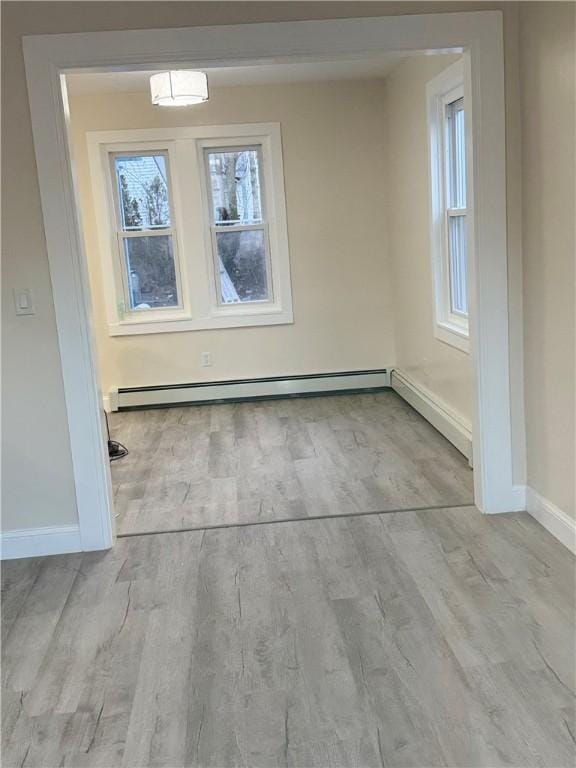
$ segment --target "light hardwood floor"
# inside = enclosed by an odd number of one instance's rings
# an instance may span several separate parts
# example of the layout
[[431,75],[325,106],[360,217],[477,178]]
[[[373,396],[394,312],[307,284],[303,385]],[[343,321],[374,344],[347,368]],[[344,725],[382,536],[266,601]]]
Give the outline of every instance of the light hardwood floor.
[[111,436],[127,445],[131,455],[112,464],[118,530],[120,534],[327,515],[423,507],[473,504],[473,478],[466,459],[408,404],[391,391],[375,394],[323,397],[116,413],[110,415]]
[[525,513],[483,517],[473,507],[292,522],[123,538],[112,551],[3,563],[3,764],[4,768],[194,766],[300,767],[498,766],[568,768],[575,761],[574,658],[574,558]]

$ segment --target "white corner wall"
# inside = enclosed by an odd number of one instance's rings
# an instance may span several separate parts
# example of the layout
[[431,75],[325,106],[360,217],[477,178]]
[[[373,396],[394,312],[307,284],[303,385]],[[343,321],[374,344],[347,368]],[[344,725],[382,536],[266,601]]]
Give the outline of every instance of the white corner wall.
[[[576,5],[572,3],[522,3],[520,21],[522,136],[525,355],[528,506],[540,520],[574,520],[576,463],[575,407],[576,395],[575,366],[575,244],[576,128],[575,124],[576,88]],[[576,530],[572,524],[571,541],[575,538]]]

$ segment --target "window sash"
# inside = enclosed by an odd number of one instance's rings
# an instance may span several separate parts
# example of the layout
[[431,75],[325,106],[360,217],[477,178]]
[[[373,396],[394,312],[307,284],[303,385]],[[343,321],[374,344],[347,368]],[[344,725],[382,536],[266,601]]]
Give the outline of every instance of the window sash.
[[[264,188],[263,169],[263,145],[259,143],[240,144],[232,137],[228,143],[221,143],[204,147],[204,160],[209,206],[209,219],[212,225],[229,229],[233,226],[259,226],[266,223],[266,197]],[[210,155],[219,154],[251,152],[256,152],[258,159],[258,183],[260,219],[243,224],[238,220],[229,220],[236,223],[229,224],[225,221],[216,221],[214,214],[214,194],[210,164]]]
[[267,229],[269,223],[265,222],[263,222],[256,224],[243,224],[225,225],[214,223],[210,225],[213,230],[217,232],[236,232],[256,230]]
[[466,207],[466,172],[464,108],[464,101],[462,96],[453,101],[449,101],[445,106],[444,128],[445,132],[446,193],[446,208],[460,209]]
[[133,229],[127,230],[121,230],[117,232],[118,237],[126,239],[132,238],[145,237],[174,236],[175,233],[173,227],[165,227],[161,228],[160,227],[152,229],[141,229],[137,230]]
[[116,227],[119,232],[128,232],[148,230],[164,229],[168,225],[158,225],[139,229],[135,227],[125,227],[123,221],[123,209],[120,197],[120,192],[116,168],[116,160],[123,157],[127,158],[134,157],[163,157],[166,169],[166,179],[165,181],[168,193],[168,207],[170,219],[169,227],[173,226],[174,217],[172,180],[171,179],[169,152],[167,148],[157,149],[139,149],[136,144],[136,149],[109,152],[109,164],[111,176],[113,184],[114,218],[116,223]]
[[[171,227],[160,230],[153,230],[125,231],[117,233],[118,254],[120,263],[120,277],[122,285],[122,291],[124,302],[124,314],[140,316],[158,312],[163,314],[183,309],[183,302],[179,269],[179,265],[176,258],[176,250],[174,233]],[[170,237],[172,255],[174,262],[176,289],[178,300],[176,304],[146,308],[132,307],[130,280],[126,255],[125,242],[131,239],[142,239],[154,237]]]
[[[181,269],[176,232],[174,225],[175,217],[169,149],[138,149],[137,144],[134,149],[108,152],[113,207],[116,232],[116,264],[123,303],[123,315],[130,317],[146,317],[152,319],[157,313],[161,316],[176,312],[181,313],[184,308]],[[166,180],[170,225],[137,228],[124,226],[122,205],[116,167],[116,157],[149,157],[151,156],[163,156],[166,167]],[[172,255],[174,263],[177,296],[178,300],[176,304],[163,307],[140,308],[132,307],[129,275],[124,241],[133,238],[162,237],[170,237]]]
[[[445,296],[443,301],[447,303],[444,313],[447,322],[451,321],[467,331],[468,311],[468,283],[466,225],[466,161],[464,100],[459,88],[446,95],[442,101],[442,151],[444,156],[442,202],[445,212],[444,257],[445,263],[444,270],[447,281]],[[454,222],[460,218],[464,225],[464,242],[457,243]],[[459,245],[464,251],[458,252]]]
[[[211,227],[211,237],[214,267],[214,274],[215,278],[214,285],[218,305],[226,308],[243,306],[248,307],[256,305],[270,305],[274,300],[272,289],[271,263],[269,249],[269,234],[267,225],[250,225],[235,227],[233,229],[226,227]],[[222,297],[223,289],[221,282],[221,274],[224,267],[218,251],[217,235],[245,231],[261,231],[263,234],[263,240],[265,251],[266,288],[267,298],[259,299],[242,300],[231,302],[224,301]]]
[[[467,294],[468,282],[468,274],[466,252],[466,217],[464,214],[447,216],[447,241],[449,284],[450,310],[453,314],[466,319],[468,318],[468,298]],[[455,225],[457,221],[462,221],[464,242],[459,240]]]
[[[256,305],[272,305],[275,301],[272,276],[272,264],[270,247],[269,224],[267,217],[267,206],[266,191],[264,183],[263,164],[264,149],[262,144],[238,144],[234,138],[229,143],[221,142],[216,145],[204,147],[204,171],[208,202],[208,214],[213,266],[213,283],[212,290],[218,307],[229,309],[231,307],[248,307]],[[242,224],[238,223],[231,224],[215,221],[214,214],[214,197],[209,158],[212,153],[241,152],[255,150],[258,154],[258,179],[259,187],[261,220],[257,223]],[[267,298],[235,302],[226,302],[222,300],[221,270],[217,242],[217,234],[244,231],[262,231],[265,251],[265,260],[267,291]]]

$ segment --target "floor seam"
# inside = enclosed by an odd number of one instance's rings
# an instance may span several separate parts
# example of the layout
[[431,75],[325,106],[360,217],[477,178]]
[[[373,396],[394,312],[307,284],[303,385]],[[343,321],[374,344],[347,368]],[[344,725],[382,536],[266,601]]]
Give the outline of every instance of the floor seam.
[[340,513],[272,520],[251,521],[235,523],[226,523],[193,527],[123,533],[118,533],[115,538],[130,538],[140,536],[146,536],[212,530],[258,526],[259,525],[269,525],[298,522],[307,522],[330,519],[354,518],[408,512],[420,512],[455,509],[461,508],[463,509],[475,507],[474,502],[449,505],[442,505],[406,508],[398,508],[387,510],[382,510],[351,513]]

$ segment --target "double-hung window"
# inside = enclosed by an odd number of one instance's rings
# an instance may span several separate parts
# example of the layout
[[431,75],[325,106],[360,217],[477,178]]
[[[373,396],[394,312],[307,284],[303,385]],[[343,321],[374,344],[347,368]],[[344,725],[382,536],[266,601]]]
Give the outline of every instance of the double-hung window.
[[241,326],[292,323],[292,306],[280,128],[277,124],[240,125],[96,132],[88,136],[95,208],[98,218],[99,251],[97,257],[101,267],[109,331],[111,335],[139,334]]
[[468,247],[467,222],[466,115],[463,78],[463,65],[460,60],[429,82],[427,87],[430,164],[431,226],[431,244],[434,281],[435,335],[440,339],[464,351],[469,350]]
[[468,316],[466,218],[466,163],[465,140],[465,116],[463,95],[446,103],[444,117],[446,180],[446,198],[447,249],[449,257],[450,297],[450,312],[467,320]]
[[118,307],[122,317],[149,314],[159,317],[163,311],[182,308],[180,273],[171,204],[171,189],[167,152],[150,152],[133,153],[110,153],[117,240],[117,261]]
[[205,148],[205,167],[209,189],[211,242],[216,282],[217,302],[222,305],[271,301],[272,293],[268,230],[264,209],[261,146],[234,146],[226,148]]

